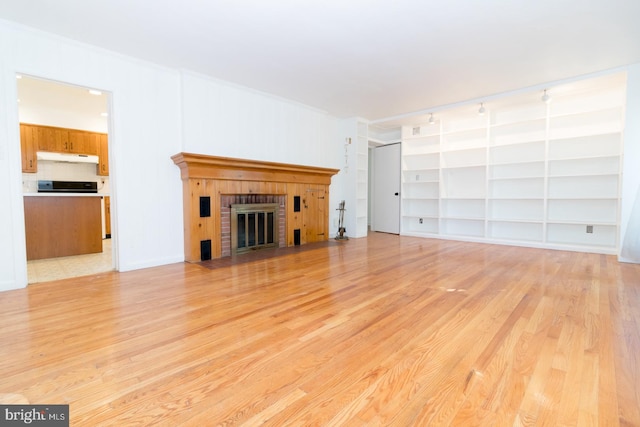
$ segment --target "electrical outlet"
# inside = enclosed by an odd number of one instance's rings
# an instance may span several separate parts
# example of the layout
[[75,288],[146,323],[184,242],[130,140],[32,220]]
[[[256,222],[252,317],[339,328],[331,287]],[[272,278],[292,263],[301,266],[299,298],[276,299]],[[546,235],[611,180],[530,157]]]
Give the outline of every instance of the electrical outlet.
[[420,225],[421,224],[423,224],[423,220],[421,217],[419,220]]
[[587,225],[586,228],[586,233],[591,234],[593,233],[593,225]]
[[414,127],[412,130],[412,135],[420,135],[420,127]]
[[420,175],[418,174],[416,174],[416,176],[415,180],[418,181],[420,180]]

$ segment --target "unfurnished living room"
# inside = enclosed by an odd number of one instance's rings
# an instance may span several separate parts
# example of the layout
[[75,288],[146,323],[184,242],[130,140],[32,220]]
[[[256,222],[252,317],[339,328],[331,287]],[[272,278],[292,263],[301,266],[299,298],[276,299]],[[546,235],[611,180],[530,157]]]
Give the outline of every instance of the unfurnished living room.
[[640,3],[631,0],[531,2],[517,0],[261,2],[257,1],[101,2],[25,0],[0,4],[0,175],[5,183],[0,189],[0,425],[149,426],[640,426],[640,25]]

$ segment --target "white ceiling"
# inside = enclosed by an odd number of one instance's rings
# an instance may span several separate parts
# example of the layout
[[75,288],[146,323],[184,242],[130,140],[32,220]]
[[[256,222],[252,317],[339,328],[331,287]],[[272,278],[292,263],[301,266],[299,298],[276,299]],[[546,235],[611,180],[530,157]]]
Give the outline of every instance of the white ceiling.
[[108,128],[108,120],[106,116],[109,110],[108,99],[108,94],[91,94],[87,88],[58,83],[28,76],[21,76],[17,81],[17,90],[20,121],[26,123],[40,124],[89,130],[99,132],[106,132]]
[[167,66],[194,71],[303,103],[341,117],[356,116],[376,120],[428,109],[640,62],[640,1],[636,0],[296,0],[113,0],[100,2],[81,0],[21,0],[0,2],[0,18],[26,25]]

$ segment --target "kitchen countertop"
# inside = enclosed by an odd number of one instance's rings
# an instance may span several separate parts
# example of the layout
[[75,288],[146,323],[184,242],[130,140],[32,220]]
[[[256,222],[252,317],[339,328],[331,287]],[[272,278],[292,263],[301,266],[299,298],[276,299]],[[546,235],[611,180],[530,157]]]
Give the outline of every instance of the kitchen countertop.
[[58,193],[52,192],[54,193],[42,193],[35,192],[31,193],[23,193],[23,196],[28,197],[38,196],[39,197],[97,197],[101,197],[110,196],[110,193],[63,193],[65,192]]

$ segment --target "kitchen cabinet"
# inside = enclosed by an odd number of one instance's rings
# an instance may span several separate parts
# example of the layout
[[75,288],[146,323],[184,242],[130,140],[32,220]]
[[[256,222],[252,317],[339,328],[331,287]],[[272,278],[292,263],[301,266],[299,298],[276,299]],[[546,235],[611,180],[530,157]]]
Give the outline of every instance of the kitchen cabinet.
[[102,252],[102,229],[100,197],[94,196],[25,196],[24,201],[25,225],[27,260],[42,259]]
[[111,224],[110,220],[111,216],[110,211],[110,196],[105,196],[104,198],[105,214],[105,234],[106,238],[111,238]]
[[33,173],[37,172],[36,151],[37,153],[37,135],[34,135],[34,129],[30,126],[20,124],[20,131],[21,154],[22,162],[22,172],[27,173]]
[[109,176],[109,169],[108,146],[108,134],[96,134],[98,137],[98,149],[99,163],[97,166],[97,174],[100,176]]
[[22,160],[22,171],[26,173],[33,173],[37,172],[36,155],[37,151],[79,154],[98,155],[100,159],[97,168],[97,175],[108,176],[109,172],[108,163],[108,138],[106,134],[48,126],[25,124],[20,124],[21,138]]
[[49,127],[25,125],[31,127],[33,131],[37,136],[37,151],[56,152],[62,152],[63,140],[67,138],[63,136],[63,132],[67,133],[61,129]]
[[63,152],[67,152],[75,154],[83,154],[98,155],[98,134],[84,131],[68,130],[66,141],[63,145]]

